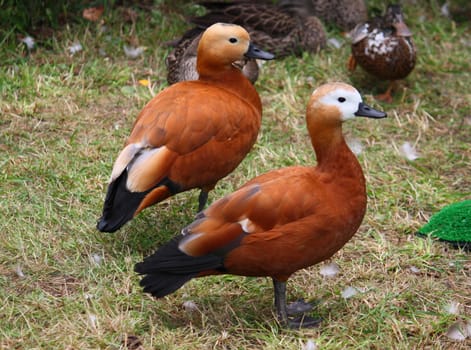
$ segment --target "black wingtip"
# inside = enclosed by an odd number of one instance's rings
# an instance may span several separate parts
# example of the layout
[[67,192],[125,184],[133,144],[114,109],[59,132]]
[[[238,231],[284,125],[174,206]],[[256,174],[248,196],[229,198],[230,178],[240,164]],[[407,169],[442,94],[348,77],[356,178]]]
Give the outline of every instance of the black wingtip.
[[142,201],[148,192],[131,192],[126,188],[127,176],[127,171],[124,171],[123,173],[109,184],[103,207],[103,211],[102,215],[98,220],[96,227],[100,232],[114,232],[121,228],[122,226],[133,218],[136,211]]
[[126,222],[130,220],[130,219],[125,218],[122,220],[118,222],[111,223],[108,221],[102,216],[98,220],[96,227],[100,232],[104,232],[111,233],[115,232],[121,228]]
[[187,282],[198,275],[201,271],[218,270],[223,271],[223,257],[215,255],[208,255],[197,257],[190,256],[182,252],[178,247],[179,243],[183,236],[179,235],[163,245],[152,255],[145,258],[142,262],[135,264],[134,271],[141,275],[145,275],[140,282],[140,284],[145,292],[159,298],[174,292],[184,285]]

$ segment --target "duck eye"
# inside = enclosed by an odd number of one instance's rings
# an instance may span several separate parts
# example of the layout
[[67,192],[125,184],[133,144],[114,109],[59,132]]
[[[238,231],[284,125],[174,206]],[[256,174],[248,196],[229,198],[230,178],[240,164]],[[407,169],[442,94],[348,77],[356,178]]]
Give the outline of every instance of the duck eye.
[[228,42],[235,43],[238,41],[237,38],[232,37],[228,40],[230,41]]
[[342,103],[346,101],[347,100],[343,97],[339,97],[338,100],[338,101]]

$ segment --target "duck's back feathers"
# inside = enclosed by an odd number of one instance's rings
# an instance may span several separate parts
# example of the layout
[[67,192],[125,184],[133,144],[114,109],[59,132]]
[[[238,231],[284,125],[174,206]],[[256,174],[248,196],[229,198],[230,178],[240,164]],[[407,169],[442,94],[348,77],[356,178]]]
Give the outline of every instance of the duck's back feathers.
[[200,3],[209,10],[205,15],[190,19],[192,23],[201,27],[205,27],[217,22],[225,22],[238,24],[246,28],[250,35],[252,41],[260,47],[274,53],[278,57],[286,56],[293,54],[298,55],[305,51],[312,52],[316,52],[325,47],[326,41],[326,35],[322,24],[319,19],[313,16],[295,16],[284,11],[280,8],[271,4],[247,1],[237,1],[228,3],[214,2],[206,2]]
[[354,28],[359,23],[361,23],[367,20],[367,8],[364,0],[280,0],[278,3],[283,10],[291,13],[303,16],[310,15],[318,17],[326,23],[335,25],[344,31],[348,31]]
[[[138,117],[122,154],[126,154],[129,147],[137,150],[130,156],[118,157],[112,173],[112,193],[131,191],[133,196],[143,197],[161,186],[167,187],[166,195],[197,187],[213,187],[218,180],[233,171],[252,146],[256,139],[261,120],[261,110],[228,90],[217,88],[207,83],[195,81],[196,82],[183,82],[168,88],[149,102]],[[119,204],[123,206],[135,206],[133,200]],[[118,194],[106,197],[116,202]],[[257,95],[253,102],[260,102]],[[160,195],[154,199],[162,200]],[[127,177],[121,176],[124,171]]]

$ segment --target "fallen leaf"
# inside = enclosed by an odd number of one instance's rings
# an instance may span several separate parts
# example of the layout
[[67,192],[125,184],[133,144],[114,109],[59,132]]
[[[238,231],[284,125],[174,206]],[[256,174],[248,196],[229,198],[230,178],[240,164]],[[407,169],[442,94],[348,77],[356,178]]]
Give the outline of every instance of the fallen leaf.
[[100,6],[88,8],[84,9],[82,14],[83,18],[87,19],[87,20],[95,22],[99,20],[101,17],[104,11],[104,7],[105,6],[101,5]]
[[142,348],[142,343],[138,337],[134,335],[126,335],[124,339],[122,341],[124,348],[131,350],[137,350]]
[[150,85],[150,81],[146,79],[142,79],[138,81],[140,85],[147,87]]

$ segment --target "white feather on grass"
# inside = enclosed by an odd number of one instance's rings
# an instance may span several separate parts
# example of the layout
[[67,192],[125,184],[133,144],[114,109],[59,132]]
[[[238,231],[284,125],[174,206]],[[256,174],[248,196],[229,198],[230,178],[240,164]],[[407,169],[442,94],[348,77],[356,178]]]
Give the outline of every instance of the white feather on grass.
[[334,262],[332,262],[332,263],[321,266],[319,271],[322,276],[327,277],[333,277],[339,273],[340,269],[338,265]]
[[454,301],[451,301],[444,306],[444,311],[449,314],[456,315],[458,315],[460,310],[460,305],[458,302]]
[[74,42],[68,49],[69,53],[73,55],[83,50],[83,49],[82,45],[78,42]]
[[98,265],[102,264],[103,256],[98,254],[99,253],[95,253],[91,255],[90,260],[93,264]]
[[88,320],[90,325],[93,329],[97,329],[98,322],[97,317],[96,315],[92,314],[88,314]]
[[440,10],[441,14],[446,17],[450,17],[449,5],[448,2],[446,2],[441,6]]
[[302,350],[317,350],[317,344],[312,339],[308,339],[306,343],[302,345]]
[[20,264],[16,265],[15,269],[15,273],[16,273],[18,277],[23,278],[25,278],[25,274],[23,273],[22,268]]
[[197,304],[193,301],[189,300],[190,301],[184,301],[182,305],[184,309],[186,312],[191,313],[197,310],[198,310],[198,308]]
[[360,140],[359,140],[355,138],[347,138],[346,142],[351,151],[357,156],[362,153],[363,147],[361,143]]
[[466,338],[471,336],[471,320],[466,323],[462,322],[463,321],[459,321],[454,323],[447,329],[446,336],[451,340],[458,341],[462,341],[466,340]]
[[400,152],[402,156],[403,156],[410,161],[413,161],[421,156],[420,155],[416,150],[415,147],[410,144],[409,142],[405,142],[400,148]]
[[348,286],[342,291],[341,295],[344,299],[348,299],[358,294],[358,289],[354,288],[356,287]]
[[27,46],[28,50],[30,50],[34,49],[35,45],[35,40],[31,36],[27,36],[20,40]]
[[327,44],[332,47],[336,49],[338,49],[342,47],[343,43],[339,39],[335,38],[332,37],[327,40]]
[[124,49],[125,54],[128,58],[135,59],[140,56],[143,52],[145,48],[143,47],[135,47],[124,45],[123,49]]

